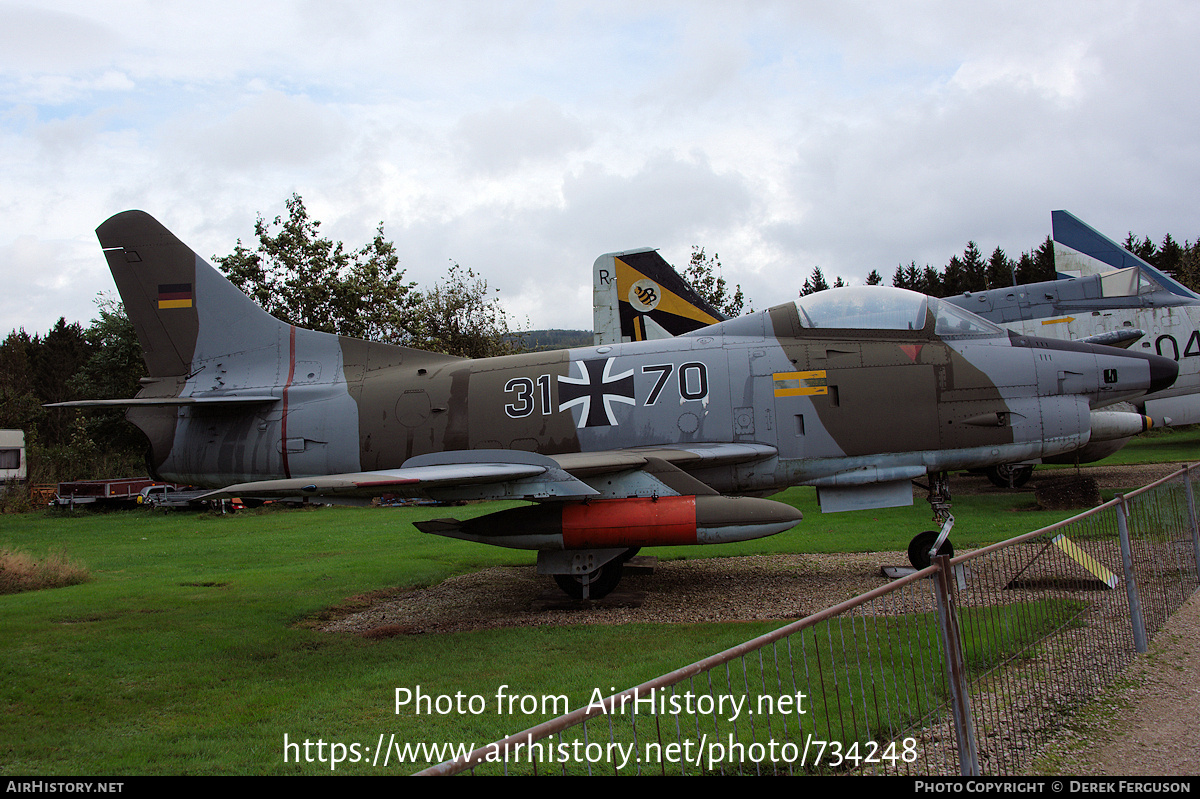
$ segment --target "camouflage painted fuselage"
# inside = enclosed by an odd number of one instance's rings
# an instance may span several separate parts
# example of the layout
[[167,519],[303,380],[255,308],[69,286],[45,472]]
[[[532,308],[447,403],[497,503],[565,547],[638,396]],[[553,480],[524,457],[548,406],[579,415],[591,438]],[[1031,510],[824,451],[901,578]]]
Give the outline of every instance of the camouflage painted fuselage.
[[198,332],[185,377],[166,377],[147,387],[141,397],[270,396],[274,402],[134,408],[129,416],[146,430],[153,444],[153,466],[165,478],[206,485],[398,468],[413,456],[457,450],[523,450],[550,455],[717,442],[756,445],[777,454],[746,463],[688,470],[720,492],[759,493],[805,483],[832,489],[901,482],[932,472],[1036,458],[1076,449],[1088,440],[1090,407],[1137,395],[1164,379],[1162,362],[1111,348],[1012,337],[979,325],[955,332],[956,319],[939,320],[936,302],[912,295],[916,329],[859,329],[803,326],[795,303],[721,323],[678,338],[477,360],[465,360],[303,330],[277,322],[244,298],[202,260],[194,257],[194,272],[171,281],[192,286],[192,306],[177,311],[195,316]]

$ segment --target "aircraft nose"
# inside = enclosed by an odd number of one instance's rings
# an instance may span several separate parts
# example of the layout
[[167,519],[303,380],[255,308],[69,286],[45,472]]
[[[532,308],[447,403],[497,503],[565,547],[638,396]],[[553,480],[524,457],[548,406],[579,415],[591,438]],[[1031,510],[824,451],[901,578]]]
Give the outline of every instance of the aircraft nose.
[[1149,361],[1150,369],[1150,386],[1147,393],[1153,393],[1170,387],[1178,377],[1179,365],[1175,360],[1163,356],[1144,354]]

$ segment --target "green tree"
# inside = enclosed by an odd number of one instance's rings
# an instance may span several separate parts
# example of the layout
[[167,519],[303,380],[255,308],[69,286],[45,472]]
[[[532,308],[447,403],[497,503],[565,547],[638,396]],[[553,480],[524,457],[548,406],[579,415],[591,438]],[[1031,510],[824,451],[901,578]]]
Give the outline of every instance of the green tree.
[[962,291],[981,291],[987,289],[986,266],[978,247],[974,241],[969,241],[967,246],[964,250],[961,261],[963,273],[963,286]]
[[998,245],[993,252],[987,263],[986,276],[987,288],[995,288],[1010,285],[1013,281],[1013,274],[1014,264]]
[[[72,392],[77,398],[100,399],[132,398],[140,388],[140,379],[147,374],[136,332],[120,301],[111,294],[101,294],[97,299],[98,315],[84,333],[93,350],[89,359],[70,380]],[[84,417],[86,433],[91,440],[139,450],[147,444],[140,430],[126,421],[122,410],[93,410]]]
[[913,260],[908,267],[899,264],[892,278],[892,286],[908,290],[921,291],[921,272],[916,266]]
[[815,266],[810,276],[805,282],[800,292],[801,296],[806,296],[821,291],[829,289],[830,287],[824,276],[822,271],[819,266]]
[[[33,393],[44,403],[57,403],[81,398],[74,391],[71,380],[91,356],[92,350],[79,323],[68,323],[61,317],[44,337],[33,336],[29,352]],[[39,439],[47,445],[68,443],[74,432],[74,421],[70,413],[57,412],[46,414],[39,425]]]
[[881,285],[883,280],[883,279],[876,269],[873,269],[866,278],[866,285],[872,286]]
[[945,279],[942,273],[931,266],[927,264],[921,272],[916,289],[922,293],[935,297],[946,296],[945,291]]
[[1152,265],[1156,265],[1156,259],[1158,254],[1155,246],[1149,238],[1145,237],[1139,241],[1130,231],[1122,245],[1125,249],[1146,261]]
[[1200,239],[1195,243],[1185,242],[1179,268],[1176,279],[1191,290],[1200,292]]
[[956,255],[951,258],[943,273],[941,291],[937,296],[951,296],[959,294],[966,290],[968,285],[965,266],[960,258]]
[[735,317],[753,309],[745,308],[746,302],[740,284],[736,285],[731,294],[727,283],[721,273],[722,267],[717,252],[710,257],[706,255],[704,248],[694,245],[689,264],[685,272],[685,278],[697,293],[715,309],[728,317]]
[[354,337],[402,343],[408,341],[411,316],[422,300],[413,283],[406,283],[393,243],[385,239],[381,222],[372,241],[357,251],[347,252],[342,244],[320,236],[319,222],[310,218],[300,195],[295,194],[286,202],[288,217],[276,216],[270,224],[258,215],[254,228],[259,245],[252,251],[239,240],[232,255],[213,259],[230,281],[275,317],[305,328]]
[[1172,277],[1176,277],[1181,269],[1185,250],[1167,233],[1158,249],[1157,258],[1153,265]]
[[23,329],[12,331],[0,346],[0,428],[19,429],[26,431],[27,435],[33,433],[43,422],[47,412],[42,407],[42,401],[35,391],[32,367],[30,362],[34,339]]
[[1048,235],[1046,239],[1033,253],[1023,253],[1018,263],[1016,270],[1017,283],[1021,285],[1057,279],[1053,250],[1053,240]]
[[426,292],[419,310],[413,317],[413,347],[468,358],[479,358],[512,354],[522,350],[520,337],[512,335],[507,315],[496,296],[489,296],[488,283],[471,269],[464,269],[453,261],[446,277]]

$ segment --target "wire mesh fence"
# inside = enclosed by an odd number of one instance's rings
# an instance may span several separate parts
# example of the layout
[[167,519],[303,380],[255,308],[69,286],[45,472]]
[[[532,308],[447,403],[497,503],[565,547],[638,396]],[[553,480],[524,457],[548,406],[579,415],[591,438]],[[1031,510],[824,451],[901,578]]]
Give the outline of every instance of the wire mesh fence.
[[1198,586],[1200,547],[1189,469],[1185,467],[1171,476],[1060,523],[952,559],[939,557],[930,567],[686,667],[603,699],[423,772],[511,774],[802,774],[1009,775],[1027,773],[1037,755],[1075,709],[1117,679],[1146,641]]

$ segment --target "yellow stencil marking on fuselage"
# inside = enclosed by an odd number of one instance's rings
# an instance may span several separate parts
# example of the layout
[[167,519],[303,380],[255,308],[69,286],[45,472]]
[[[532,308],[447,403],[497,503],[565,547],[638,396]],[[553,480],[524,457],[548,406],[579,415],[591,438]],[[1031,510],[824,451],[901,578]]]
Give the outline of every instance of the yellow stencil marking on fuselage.
[[816,395],[824,395],[828,393],[826,371],[822,370],[812,371],[773,373],[774,396],[778,397]]

